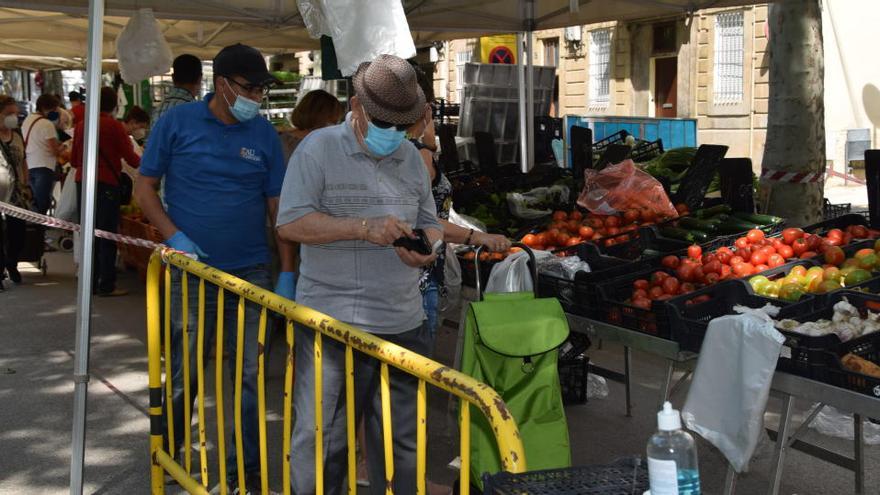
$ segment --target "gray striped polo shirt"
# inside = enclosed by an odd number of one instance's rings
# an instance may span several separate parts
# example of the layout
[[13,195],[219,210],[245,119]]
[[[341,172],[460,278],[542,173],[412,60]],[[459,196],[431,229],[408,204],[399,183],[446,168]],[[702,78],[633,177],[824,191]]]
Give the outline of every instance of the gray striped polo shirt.
[[[281,195],[277,226],[287,224],[315,211],[335,217],[372,217],[395,215],[415,227],[440,229],[427,170],[418,152],[411,143],[405,141],[394,154],[377,161],[363,151],[350,124],[350,113],[343,124],[314,131],[298,146],[289,163]],[[376,334],[397,334],[417,328],[425,317],[418,285],[420,270],[404,265],[392,247],[383,247],[364,241],[339,241],[326,244],[300,246],[301,261],[297,292],[297,302]]]

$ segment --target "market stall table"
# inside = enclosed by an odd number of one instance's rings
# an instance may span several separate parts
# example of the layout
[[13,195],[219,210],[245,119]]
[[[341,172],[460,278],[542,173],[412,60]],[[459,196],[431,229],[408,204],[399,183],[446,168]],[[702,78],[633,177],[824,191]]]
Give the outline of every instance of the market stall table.
[[[864,445],[862,437],[862,417],[880,418],[880,399],[817,381],[782,372],[775,372],[771,388],[771,394],[782,398],[783,404],[774,454],[773,466],[768,494],[777,495],[780,489],[785,458],[789,448],[793,447],[820,409],[826,405],[853,414],[854,426],[854,458],[847,458],[810,444],[805,444],[804,453],[853,471],[855,475],[855,493],[864,494]],[[571,331],[585,333],[591,337],[619,343],[624,346],[624,381],[626,392],[626,414],[630,417],[631,409],[630,377],[631,371],[631,350],[635,349],[667,359],[667,367],[663,384],[661,401],[666,399],[689,375],[699,356],[695,353],[681,350],[678,343],[596,320],[567,314]],[[793,405],[796,397],[820,404],[794,433],[790,433]],[[729,467],[724,494],[734,494],[736,476]],[[670,389],[675,368],[682,365],[688,368],[685,374],[674,387]]]

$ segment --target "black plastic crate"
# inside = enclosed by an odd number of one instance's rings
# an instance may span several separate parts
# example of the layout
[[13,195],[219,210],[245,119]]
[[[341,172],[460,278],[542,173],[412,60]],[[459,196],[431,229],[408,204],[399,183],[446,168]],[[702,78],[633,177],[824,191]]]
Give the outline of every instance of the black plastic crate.
[[825,197],[823,205],[823,219],[826,220],[834,219],[850,213],[852,207],[851,203],[831,204],[829,200]]
[[630,299],[633,289],[633,284],[636,280],[643,279],[650,280],[652,274],[659,271],[675,276],[674,270],[663,268],[652,268],[635,272],[596,285],[599,299],[595,314],[596,319],[626,328],[663,338],[671,338],[671,334],[667,314],[665,301],[652,301],[651,309],[640,308],[626,301]]
[[[467,287],[476,288],[476,282],[475,259],[465,259],[464,254],[465,253],[474,251],[466,251],[461,253],[457,253],[456,256],[460,264],[461,270],[462,284]],[[491,272],[494,266],[499,260],[488,259],[480,262],[480,269],[481,287],[485,288],[487,284]]]
[[[857,338],[845,343],[841,342],[837,335],[809,336],[795,332],[778,329],[786,338],[782,354],[777,366],[779,370],[822,381],[828,381],[828,364],[827,353],[846,354],[845,348],[859,348],[861,342],[873,339],[873,334]],[[841,290],[828,295],[821,306],[816,306],[813,311],[806,310],[803,306],[781,311],[777,319],[790,319],[802,322],[816,321],[822,319],[831,320],[834,312],[834,305],[844,299],[857,308],[864,317],[868,311],[880,312],[880,296],[852,290]]]
[[820,222],[802,228],[806,233],[824,234],[828,231],[835,228],[844,230],[851,225],[860,225],[868,227],[869,223],[867,217],[861,214],[853,213],[849,213],[830,218],[827,218]]
[[591,345],[591,341],[586,334],[575,332],[570,332],[569,336],[563,344],[559,348],[559,361],[568,361],[573,360],[581,356],[588,350]]
[[649,488],[647,465],[640,457],[623,459],[610,465],[576,467],[559,469],[535,471],[517,474],[503,472],[492,475],[487,474],[483,476],[484,489],[483,494],[490,495],[624,495],[641,494]]
[[660,235],[655,226],[639,227],[637,236],[631,232],[608,238],[614,241],[611,245],[607,245],[607,240],[598,248],[602,254],[628,260],[638,260],[659,257],[685,249],[691,244],[686,241],[666,238]]
[[843,366],[841,359],[844,355],[851,353],[876,364],[880,364],[880,332],[876,332],[840,345],[838,354],[828,353],[828,380],[831,384],[873,397],[880,398],[880,378],[849,370]]
[[583,354],[573,359],[563,360],[558,360],[558,370],[560,386],[563,402],[566,405],[583,404],[587,402],[587,392],[589,368],[589,358]]
[[[781,308],[783,313],[796,312],[812,312],[814,308],[814,300],[793,303],[765,297],[751,293],[741,280],[727,280],[666,301],[666,317],[669,322],[670,338],[678,342],[683,350],[699,352],[703,342],[710,321],[718,317],[734,314],[733,307],[739,305],[758,309],[769,303]],[[708,297],[696,303],[704,296]]]
[[565,250],[567,255],[576,255],[589,264],[591,272],[579,271],[573,280],[546,273],[539,273],[538,282],[538,293],[540,297],[555,297],[559,300],[566,312],[586,317],[593,317],[598,304],[597,282],[605,281],[647,268],[648,264],[644,262],[634,262],[610,256],[601,255],[596,246],[591,244],[582,244]]

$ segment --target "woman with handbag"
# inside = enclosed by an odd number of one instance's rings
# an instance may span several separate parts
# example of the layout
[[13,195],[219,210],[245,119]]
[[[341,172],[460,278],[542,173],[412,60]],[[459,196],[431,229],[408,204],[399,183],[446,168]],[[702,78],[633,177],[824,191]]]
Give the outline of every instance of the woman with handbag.
[[[1,187],[0,200],[25,209],[31,209],[31,191],[28,185],[28,171],[25,162],[25,148],[23,139],[17,131],[18,125],[18,105],[14,98],[7,95],[0,95],[0,166],[0,175],[6,179],[0,181],[6,185]],[[0,248],[0,282],[4,277],[4,269],[9,278],[16,284],[21,283],[22,279],[17,267],[19,257],[24,244],[26,221],[7,215],[0,228],[3,232]]]
[[[122,159],[131,167],[137,168],[140,164],[140,157],[136,154],[124,125],[113,117],[117,107],[117,94],[112,88],[103,87],[100,94],[99,140],[98,144],[97,183],[95,211],[95,228],[114,233],[118,231],[120,206],[129,203],[131,198],[131,179],[122,172]],[[116,245],[114,241],[98,238],[95,243],[93,279],[93,291],[100,296],[109,297],[126,295],[127,291],[116,289]],[[84,130],[85,122],[80,122],[75,128],[71,164],[76,169],[77,203],[82,209],[82,190],[81,185],[83,168]]]

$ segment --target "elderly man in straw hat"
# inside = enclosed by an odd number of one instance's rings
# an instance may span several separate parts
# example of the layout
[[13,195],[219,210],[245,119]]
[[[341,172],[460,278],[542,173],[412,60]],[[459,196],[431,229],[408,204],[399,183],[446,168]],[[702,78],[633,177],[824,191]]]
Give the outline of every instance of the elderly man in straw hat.
[[[396,239],[412,235],[412,228],[423,229],[431,246],[442,237],[426,169],[416,148],[405,139],[405,130],[425,115],[425,98],[410,64],[396,56],[384,55],[360,66],[353,81],[356,94],[351,101],[352,110],[342,124],[313,132],[300,144],[291,159],[283,187],[277,225],[282,239],[302,243],[297,301],[420,354],[428,355],[430,339],[418,285],[421,267],[433,263],[435,257],[391,245]],[[342,493],[347,473],[347,462],[344,345],[326,337],[323,341],[323,428],[325,494]],[[292,482],[295,494],[315,493],[315,454],[314,333],[310,328],[296,330],[296,379],[294,395],[296,422],[292,438]],[[390,380],[394,445],[394,493],[414,493],[416,488],[416,378],[392,368]],[[355,351],[354,369],[356,416],[364,415],[371,491],[384,494],[386,485],[383,444],[379,362]]]

